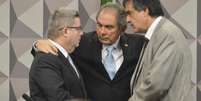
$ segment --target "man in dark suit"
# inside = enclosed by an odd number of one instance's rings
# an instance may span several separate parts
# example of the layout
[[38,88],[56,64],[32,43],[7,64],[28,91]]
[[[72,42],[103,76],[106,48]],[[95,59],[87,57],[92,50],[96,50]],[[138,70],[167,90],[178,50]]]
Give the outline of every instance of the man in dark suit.
[[80,29],[80,19],[77,11],[71,10],[69,10],[65,8],[59,8],[59,9],[55,11],[50,20],[47,37],[48,37],[50,41],[58,50],[58,56],[39,52],[35,57],[31,66],[30,74],[29,75],[30,92],[31,98],[35,101],[63,101],[68,99],[81,98],[86,98],[86,93],[82,77],[81,75],[72,61],[70,56],[68,55],[73,52],[75,48],[79,46],[79,42],[83,33]]
[[[129,87],[131,77],[137,63],[142,46],[143,42],[143,37],[138,35],[128,34],[124,33],[127,24],[126,20],[126,16],[123,10],[119,5],[115,4],[105,4],[99,11],[96,18],[97,22],[97,27],[96,32],[92,32],[84,34],[81,39],[80,46],[71,54],[74,61],[77,64],[80,71],[83,76],[85,83],[86,88],[89,98],[93,101],[127,101],[130,95],[130,91]],[[112,53],[114,60],[115,70],[107,69],[111,67],[106,67],[104,62],[108,54],[107,48],[111,46],[115,47]],[[46,40],[39,40],[36,45],[39,50],[45,52],[52,52],[52,45]],[[109,76],[113,73],[114,77]]]

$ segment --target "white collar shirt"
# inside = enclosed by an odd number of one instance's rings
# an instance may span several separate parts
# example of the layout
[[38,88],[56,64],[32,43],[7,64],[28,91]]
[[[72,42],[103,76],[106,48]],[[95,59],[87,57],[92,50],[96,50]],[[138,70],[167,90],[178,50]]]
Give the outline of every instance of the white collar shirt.
[[150,40],[152,35],[156,28],[162,18],[162,16],[160,16],[156,18],[147,31],[145,35],[145,37],[149,40]]

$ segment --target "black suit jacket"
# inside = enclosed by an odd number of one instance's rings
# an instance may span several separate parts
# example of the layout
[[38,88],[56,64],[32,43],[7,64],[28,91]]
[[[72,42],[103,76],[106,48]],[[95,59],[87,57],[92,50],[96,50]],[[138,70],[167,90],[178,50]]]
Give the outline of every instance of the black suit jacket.
[[82,78],[78,78],[75,71],[68,61],[63,55],[60,51],[58,56],[55,56],[51,54],[38,53],[35,57],[33,62],[31,66],[31,69],[29,74],[30,94],[34,101],[63,101],[67,99],[78,98],[86,98],[86,93],[84,85]]
[[127,101],[130,95],[130,80],[138,60],[143,43],[144,37],[138,35],[128,34],[123,34],[120,39],[120,45],[123,51],[124,60],[113,80],[110,80],[109,76],[106,71],[103,64],[102,63],[102,57],[101,55],[102,45],[99,41],[97,37],[96,32],[90,32],[92,33],[88,33],[84,34],[81,40],[80,45],[74,52],[75,53],[71,54],[74,61],[78,67],[80,71],[83,76],[85,83],[88,96],[92,101]]

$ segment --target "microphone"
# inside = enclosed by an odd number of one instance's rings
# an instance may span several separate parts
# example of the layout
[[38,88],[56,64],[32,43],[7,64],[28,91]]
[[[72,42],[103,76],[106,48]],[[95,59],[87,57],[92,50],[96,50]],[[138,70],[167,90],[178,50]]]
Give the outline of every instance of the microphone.
[[33,101],[32,98],[25,93],[21,96],[27,101]]

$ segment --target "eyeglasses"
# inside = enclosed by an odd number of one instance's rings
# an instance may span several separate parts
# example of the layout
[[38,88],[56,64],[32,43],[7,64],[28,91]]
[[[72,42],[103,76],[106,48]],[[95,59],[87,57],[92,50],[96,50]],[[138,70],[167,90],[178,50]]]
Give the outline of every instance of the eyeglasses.
[[66,28],[72,29],[79,32],[82,32],[82,28],[80,27],[68,27]]
[[[82,28],[80,27],[65,27],[79,32],[82,32]],[[57,30],[63,30],[64,27],[60,28]]]

